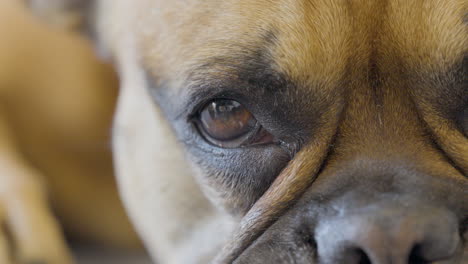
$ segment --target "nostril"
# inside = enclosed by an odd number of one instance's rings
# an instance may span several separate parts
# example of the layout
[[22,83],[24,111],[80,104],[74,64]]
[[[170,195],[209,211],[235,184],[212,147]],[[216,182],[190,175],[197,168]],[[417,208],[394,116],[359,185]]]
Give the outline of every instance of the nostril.
[[458,231],[459,229],[456,223],[432,222],[431,225],[427,225],[421,230],[424,235],[423,239],[413,245],[409,255],[410,263],[415,263],[419,264],[430,263],[437,261],[442,261],[454,258],[459,251],[461,243],[461,239]]
[[317,243],[315,239],[311,236],[306,239],[306,244],[307,244],[313,248],[313,249],[317,249]]
[[302,230],[298,230],[297,235],[298,238],[306,245],[314,249],[317,249],[317,243],[315,239],[315,235],[311,233],[301,229]]
[[415,245],[411,251],[409,257],[409,263],[414,264],[426,264],[430,263],[429,261],[425,260],[423,256],[422,257],[421,246],[419,245]]
[[343,251],[340,256],[336,259],[335,263],[357,264],[372,264],[372,262],[368,256],[365,252],[365,251],[359,248],[350,248]]
[[371,264],[371,262],[369,258],[365,252],[363,250],[359,249],[356,251],[358,256],[359,256],[359,260],[358,264]]
[[433,263],[437,261],[451,261],[457,258],[463,249],[459,229],[459,224],[455,215],[443,209],[425,208],[409,212],[400,208],[390,207],[384,210],[372,211],[366,214],[352,214],[345,217],[340,217],[329,219],[320,223],[315,230],[319,263],[335,264],[342,263],[352,264],[389,263],[400,263],[423,264]]

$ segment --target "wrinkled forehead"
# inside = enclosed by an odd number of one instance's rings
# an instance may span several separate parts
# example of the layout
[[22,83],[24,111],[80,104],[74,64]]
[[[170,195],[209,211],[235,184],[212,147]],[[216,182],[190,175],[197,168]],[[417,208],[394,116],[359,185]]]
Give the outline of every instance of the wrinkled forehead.
[[183,0],[167,1],[143,0],[137,5],[122,1],[103,0],[100,9],[106,18],[100,23],[107,32],[111,26],[114,34],[109,42],[113,46],[113,39],[130,34],[136,38],[145,65],[155,74],[176,79],[187,74],[196,66],[210,65],[212,73],[230,71],[244,63],[243,59],[263,59],[262,63],[268,63],[294,80],[306,83],[315,81],[332,82],[340,78],[346,66],[352,64],[367,63],[370,57],[378,53],[382,61],[401,58],[400,63],[405,63],[416,69],[422,65],[426,67],[448,67],[465,54],[467,45],[466,23],[468,4],[463,0],[438,1],[434,0],[420,0],[410,1],[402,0],[376,1],[354,0],[244,0],[231,1]]
[[143,19],[143,27],[152,24],[147,32],[153,32],[141,37],[143,47],[145,64],[162,76],[179,76],[191,71],[199,65],[209,65],[210,71],[229,73],[246,64],[258,64],[258,67],[270,67],[287,75],[292,79],[304,81],[308,79],[318,81],[336,80],[343,69],[347,51],[347,39],[350,32],[348,10],[338,1],[273,1],[269,0],[247,1],[191,1],[187,5],[187,1],[150,3],[153,18]]

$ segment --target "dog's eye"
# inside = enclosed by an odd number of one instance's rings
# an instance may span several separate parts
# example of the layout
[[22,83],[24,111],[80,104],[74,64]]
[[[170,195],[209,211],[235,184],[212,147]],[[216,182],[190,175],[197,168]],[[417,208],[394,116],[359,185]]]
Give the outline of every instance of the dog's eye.
[[252,114],[241,104],[235,100],[223,99],[218,99],[210,102],[199,112],[196,123],[200,132],[209,142],[220,147],[231,148],[253,144],[264,143],[269,143],[272,139],[271,135],[262,128]]
[[248,110],[238,102],[231,100],[217,100],[210,103],[201,111],[200,116],[201,125],[208,136],[216,140],[227,141],[241,137],[255,128],[256,124],[256,120]]

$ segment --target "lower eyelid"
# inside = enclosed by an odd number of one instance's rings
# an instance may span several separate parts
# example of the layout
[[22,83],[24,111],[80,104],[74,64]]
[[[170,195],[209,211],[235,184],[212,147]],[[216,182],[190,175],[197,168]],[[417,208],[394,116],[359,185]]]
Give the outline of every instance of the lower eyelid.
[[251,139],[251,143],[254,144],[264,144],[271,143],[275,142],[275,137],[270,133],[262,127],[260,127],[255,136]]

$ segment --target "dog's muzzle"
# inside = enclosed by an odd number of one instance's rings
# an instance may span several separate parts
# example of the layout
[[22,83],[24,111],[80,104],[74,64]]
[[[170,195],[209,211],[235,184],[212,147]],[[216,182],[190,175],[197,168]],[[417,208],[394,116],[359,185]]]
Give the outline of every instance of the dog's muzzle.
[[392,166],[384,162],[364,162],[364,164],[355,164],[319,177],[293,207],[289,209],[237,258],[234,263],[290,263],[353,264],[368,263],[376,264],[463,263],[463,237],[466,230],[466,217],[467,205],[458,200],[466,191],[466,185],[455,180],[449,180],[413,170],[403,169],[403,166]]

